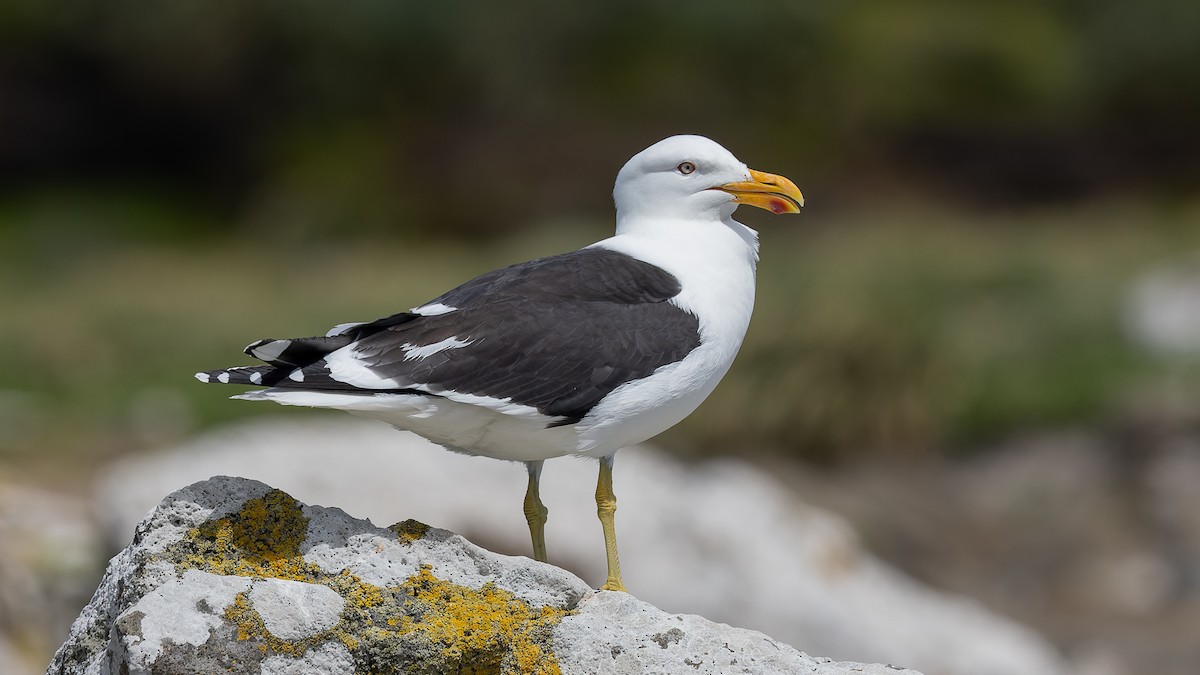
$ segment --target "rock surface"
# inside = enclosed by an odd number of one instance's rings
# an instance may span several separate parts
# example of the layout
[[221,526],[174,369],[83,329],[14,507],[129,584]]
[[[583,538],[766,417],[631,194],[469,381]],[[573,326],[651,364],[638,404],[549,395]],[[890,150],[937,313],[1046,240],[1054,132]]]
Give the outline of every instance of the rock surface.
[[[1070,671],[1060,656],[1040,636],[965,599],[936,591],[892,569],[870,554],[842,518],[804,503],[779,480],[744,462],[729,459],[686,466],[644,446],[621,451],[616,462],[617,523],[626,583],[637,597],[671,612],[690,613],[764,632],[782,640],[840,660],[901,663],[932,675],[1060,675]],[[136,522],[170,489],[220,473],[234,473],[269,482],[310,503],[333,503],[384,524],[401,514],[448,527],[495,551],[527,555],[530,542],[520,507],[526,476],[521,465],[451,454],[413,435],[367,421],[334,420],[309,422],[256,422],[210,434],[162,455],[131,458],[116,465],[105,480],[98,512],[113,519],[114,546],[123,545]],[[596,463],[563,459],[546,464],[541,493],[550,510],[547,535],[550,560],[597,585],[604,580],[604,553],[593,498]]]
[[778,673],[918,675],[892,666],[839,663],[809,656],[760,633],[731,627],[694,616],[669,614],[627,594],[592,591],[582,580],[553,566],[491,553],[452,533],[409,520],[384,529],[335,509],[301,504],[287,494],[254,480],[217,477],[172,493],[137,528],[133,543],[113,559],[96,594],[80,615],[46,672],[65,675],[233,673],[308,674],[483,672],[510,673]]

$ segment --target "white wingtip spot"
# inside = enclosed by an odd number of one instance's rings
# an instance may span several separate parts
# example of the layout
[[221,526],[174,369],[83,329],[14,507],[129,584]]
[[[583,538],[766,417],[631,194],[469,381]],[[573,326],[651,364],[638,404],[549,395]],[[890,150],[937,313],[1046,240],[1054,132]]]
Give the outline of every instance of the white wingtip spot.
[[210,383],[210,377],[208,373],[198,372],[194,376],[197,380],[203,383]]
[[296,369],[289,374],[288,379],[298,382],[304,382],[304,372],[300,369]]
[[256,384],[262,384],[262,372],[253,372],[249,378],[251,383]]
[[229,372],[222,372],[217,375],[218,382],[228,384],[230,379],[230,375]]

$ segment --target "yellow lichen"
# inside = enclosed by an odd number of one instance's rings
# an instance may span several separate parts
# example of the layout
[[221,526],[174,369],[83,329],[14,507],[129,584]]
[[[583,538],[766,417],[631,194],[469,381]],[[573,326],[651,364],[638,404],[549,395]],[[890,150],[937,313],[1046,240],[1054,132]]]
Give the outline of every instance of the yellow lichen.
[[203,569],[219,574],[305,580],[309,577],[312,566],[302,560],[300,548],[307,534],[308,518],[304,516],[298,502],[281,490],[272,490],[262,497],[248,500],[239,511],[226,517],[207,522],[190,531],[187,539],[194,544],[195,551],[180,562],[182,566]]
[[548,607],[535,609],[509,592],[489,584],[473,589],[437,579],[428,566],[423,566],[420,571],[402,585],[421,606],[419,617],[402,626],[441,646],[449,660],[469,661],[485,668],[495,664],[495,672],[534,673],[547,675],[559,673],[559,669],[552,655],[546,654],[539,645],[566,612]]
[[[346,600],[337,626],[300,640],[287,641],[269,632],[244,591],[223,615],[236,627],[238,641],[255,641],[263,652],[299,657],[309,649],[328,641],[339,641],[352,653],[357,673],[441,672],[554,675],[560,673],[554,654],[546,647],[552,628],[570,611],[553,607],[533,607],[507,591],[488,584],[476,589],[440,580],[427,565],[397,587],[379,587],[347,571],[329,573],[304,560],[301,551],[309,523],[295,499],[275,489],[260,498],[248,500],[240,511],[197,527],[167,553],[180,570],[194,568],[224,575],[287,579],[328,586]],[[428,526],[409,519],[390,528],[402,542],[410,543],[426,535]]]
[[430,528],[429,526],[414,519],[409,519],[395,524],[388,528],[395,533],[400,541],[406,544],[409,544],[424,537]]

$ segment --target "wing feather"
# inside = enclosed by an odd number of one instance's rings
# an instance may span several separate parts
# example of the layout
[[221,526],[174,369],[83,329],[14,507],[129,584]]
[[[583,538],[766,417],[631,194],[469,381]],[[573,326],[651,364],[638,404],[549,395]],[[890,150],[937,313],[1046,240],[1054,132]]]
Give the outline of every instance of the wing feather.
[[[348,325],[326,337],[258,341],[246,351],[289,373],[299,370],[302,377],[269,377],[280,388],[344,392],[419,391],[437,395],[483,397],[529,407],[567,423],[581,419],[602,398],[623,383],[649,376],[658,368],[682,359],[700,344],[698,318],[668,301],[682,290],[677,279],[660,268],[615,251],[591,248],[508,267],[484,274],[421,306],[451,308],[428,313],[404,312],[364,324]],[[422,352],[413,349],[445,342],[452,347]]]

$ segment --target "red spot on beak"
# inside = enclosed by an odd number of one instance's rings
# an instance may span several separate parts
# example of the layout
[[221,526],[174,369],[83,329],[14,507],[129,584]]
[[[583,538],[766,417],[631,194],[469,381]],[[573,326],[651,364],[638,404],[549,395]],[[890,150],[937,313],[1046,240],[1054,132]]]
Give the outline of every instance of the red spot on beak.
[[789,210],[789,204],[782,200],[772,199],[769,203],[769,207],[772,212],[776,214],[782,214]]

